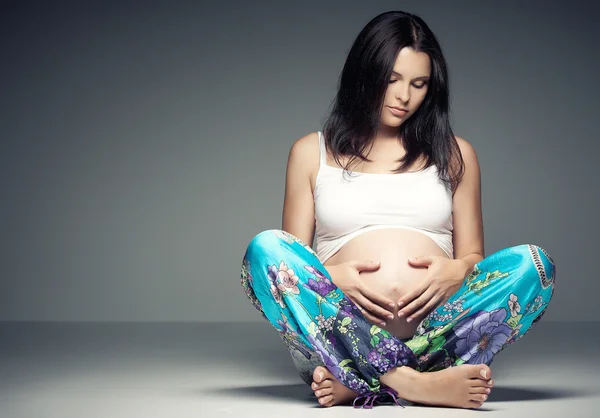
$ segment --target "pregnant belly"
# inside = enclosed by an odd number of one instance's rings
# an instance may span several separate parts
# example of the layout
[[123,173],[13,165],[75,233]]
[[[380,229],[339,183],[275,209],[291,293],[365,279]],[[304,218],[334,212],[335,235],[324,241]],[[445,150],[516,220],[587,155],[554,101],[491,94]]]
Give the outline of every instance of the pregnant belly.
[[[449,258],[447,254],[428,236],[420,232],[402,228],[390,228],[370,231],[360,234],[349,241],[337,252],[324,263],[325,266],[338,264],[352,260],[367,260],[380,261],[380,266],[377,270],[360,272],[360,277],[369,288],[397,302],[400,297],[413,290],[426,275],[429,270],[425,267],[413,267],[408,262],[408,258],[414,256],[433,255]],[[398,306],[395,307],[393,320],[387,320],[387,325],[383,328],[399,338],[409,338],[415,335],[418,325],[427,313],[410,322],[406,322],[406,318],[397,318]]]

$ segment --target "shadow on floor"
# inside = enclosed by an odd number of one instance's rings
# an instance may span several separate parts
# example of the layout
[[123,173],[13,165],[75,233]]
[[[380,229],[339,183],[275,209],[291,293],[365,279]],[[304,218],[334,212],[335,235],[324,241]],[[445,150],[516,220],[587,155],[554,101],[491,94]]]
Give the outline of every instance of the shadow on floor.
[[287,399],[302,402],[311,403],[315,403],[316,399],[312,391],[308,385],[304,384],[293,384],[291,385],[278,385],[256,386],[251,386],[224,388],[213,388],[202,392],[205,394],[221,396],[226,398],[231,397],[261,397],[268,398]]
[[[227,397],[250,397],[254,398],[258,397],[284,399],[288,399],[300,402],[315,403],[316,399],[311,389],[307,385],[300,384],[287,385],[249,386],[242,387],[214,388],[202,392],[206,394]],[[595,396],[594,393],[581,390],[574,390],[542,388],[538,389],[525,387],[504,387],[500,386],[493,389],[488,400],[490,402],[502,402],[536,400],[563,399],[568,398],[591,396]]]

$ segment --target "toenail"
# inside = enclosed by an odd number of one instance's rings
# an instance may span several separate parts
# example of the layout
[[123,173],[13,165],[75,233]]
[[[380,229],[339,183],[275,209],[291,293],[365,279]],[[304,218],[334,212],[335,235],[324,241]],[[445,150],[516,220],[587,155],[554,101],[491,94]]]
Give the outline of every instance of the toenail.
[[316,391],[315,394],[317,397],[320,397],[321,393],[321,391]]
[[489,394],[491,390],[488,388],[486,388],[486,393],[488,393]]
[[311,386],[312,389],[315,390],[317,389],[317,386],[314,382]]
[[321,371],[319,374],[319,378],[322,379],[323,379],[323,374]]
[[487,376],[487,372],[485,370],[481,370],[480,373],[483,378],[486,378]]
[[483,399],[486,400],[487,400],[487,395],[483,395]]
[[490,386],[493,386],[494,383],[493,380],[490,380],[489,383]]

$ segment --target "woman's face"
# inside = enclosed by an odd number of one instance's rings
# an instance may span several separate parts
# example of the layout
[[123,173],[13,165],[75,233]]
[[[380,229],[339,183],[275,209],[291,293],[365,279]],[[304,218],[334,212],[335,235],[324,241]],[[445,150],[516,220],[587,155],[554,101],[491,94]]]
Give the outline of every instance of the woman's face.
[[[388,83],[388,87],[384,99],[381,114],[381,123],[388,126],[394,127],[398,127],[416,111],[425,98],[428,89],[431,70],[429,57],[426,53],[420,52],[416,52],[412,49],[405,47],[399,51]],[[407,109],[407,112],[395,111],[391,108]]]

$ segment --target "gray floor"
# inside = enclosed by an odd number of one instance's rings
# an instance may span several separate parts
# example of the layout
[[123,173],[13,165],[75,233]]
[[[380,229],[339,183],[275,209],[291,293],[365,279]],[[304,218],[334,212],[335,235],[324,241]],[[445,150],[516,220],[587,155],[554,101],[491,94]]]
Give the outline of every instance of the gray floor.
[[542,321],[527,336],[498,355],[492,366],[496,386],[484,408],[477,411],[417,406],[378,406],[371,410],[354,410],[350,407],[320,408],[308,387],[299,378],[279,337],[268,323],[226,323],[218,324],[196,323],[0,323],[0,418],[73,417],[169,417],[306,417],[310,416],[345,417],[360,416],[378,417],[387,416],[416,417],[463,416],[493,412],[496,417],[600,417],[599,323],[555,323]]

